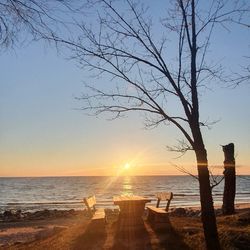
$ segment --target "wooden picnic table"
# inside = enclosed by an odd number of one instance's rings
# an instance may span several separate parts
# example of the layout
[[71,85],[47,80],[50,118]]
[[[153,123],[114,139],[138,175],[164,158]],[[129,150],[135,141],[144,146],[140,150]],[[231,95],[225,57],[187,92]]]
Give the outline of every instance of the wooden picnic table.
[[145,207],[146,202],[151,202],[151,199],[146,198],[141,196],[129,195],[122,195],[120,196],[114,196],[113,198],[114,204],[119,206],[120,208],[119,220],[125,220],[127,224],[137,224],[137,223],[142,221],[142,217]]

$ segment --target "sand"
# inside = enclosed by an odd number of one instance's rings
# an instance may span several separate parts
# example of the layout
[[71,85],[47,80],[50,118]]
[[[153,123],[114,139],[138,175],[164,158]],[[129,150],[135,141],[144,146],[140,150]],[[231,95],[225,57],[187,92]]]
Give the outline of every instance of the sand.
[[[150,249],[205,249],[202,225],[199,216],[171,215],[169,219],[169,223],[158,225],[154,227],[145,220],[139,225],[125,228],[120,226],[117,220],[117,215],[113,213],[108,214],[108,221],[105,225],[102,222],[92,223],[84,211],[79,211],[67,216],[54,218],[32,219],[13,222],[0,222],[0,249],[28,249],[32,250],[41,249],[74,249],[79,250],[98,249],[115,249],[119,250]],[[250,249],[250,204],[236,204],[237,214],[228,216],[217,215],[217,220],[219,235],[223,249]]]

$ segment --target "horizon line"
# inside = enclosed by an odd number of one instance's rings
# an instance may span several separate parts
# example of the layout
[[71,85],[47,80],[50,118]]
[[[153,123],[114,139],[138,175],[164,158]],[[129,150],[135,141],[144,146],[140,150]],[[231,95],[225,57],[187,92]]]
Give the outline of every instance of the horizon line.
[[[43,178],[66,177],[146,177],[163,176],[188,176],[193,177],[187,174],[163,174],[165,175],[159,174],[155,174],[153,175],[119,175],[121,176],[113,175],[58,175],[51,175],[45,176],[47,175],[41,176],[0,176],[0,178]],[[236,176],[250,176],[250,174],[236,174]],[[221,175],[216,175],[219,176],[223,176],[223,174],[219,174]],[[194,175],[197,176],[199,175]]]

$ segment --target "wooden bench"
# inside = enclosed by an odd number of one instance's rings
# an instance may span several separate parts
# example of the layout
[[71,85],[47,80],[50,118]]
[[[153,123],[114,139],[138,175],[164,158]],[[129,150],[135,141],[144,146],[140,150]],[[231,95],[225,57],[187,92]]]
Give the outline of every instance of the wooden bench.
[[87,208],[89,215],[93,221],[104,221],[106,222],[105,212],[103,208],[100,208],[96,209],[96,199],[94,195],[87,198],[84,198],[84,203]]
[[[156,206],[147,206],[148,213],[148,217],[147,218],[149,222],[156,223],[161,223],[168,222],[168,218],[169,212],[168,212],[170,204],[171,201],[173,197],[173,193],[171,192],[158,192],[160,193],[156,193],[157,202]],[[161,201],[166,201],[167,203],[165,208],[163,208],[159,207]]]

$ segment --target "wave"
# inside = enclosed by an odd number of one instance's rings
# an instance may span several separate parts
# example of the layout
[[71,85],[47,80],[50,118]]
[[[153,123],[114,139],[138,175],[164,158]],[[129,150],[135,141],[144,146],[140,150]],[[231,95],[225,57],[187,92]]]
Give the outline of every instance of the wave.
[[[14,202],[7,202],[9,203],[0,202],[0,205],[14,206],[17,205],[55,205],[74,204],[83,204],[83,200],[79,200],[75,199],[76,200],[60,201],[55,201],[57,200],[51,201],[40,201]],[[199,197],[199,194],[190,194],[178,193],[174,193],[174,197]],[[108,203],[114,202],[113,201],[112,197],[108,199],[98,199],[98,203],[103,203],[101,204]],[[250,192],[240,192],[236,193],[236,199],[238,195],[242,197],[240,198],[244,198],[242,196],[246,196],[245,198],[250,198],[245,195],[250,195]],[[153,194],[151,195],[143,195],[145,196],[152,199],[152,200],[156,200],[155,195]],[[214,192],[213,197],[219,196],[223,196],[223,193],[215,193]]]
[[[181,206],[188,204],[188,207],[199,203],[200,200],[198,183],[192,177],[184,176],[157,176],[145,177],[144,176],[133,178],[125,178],[121,177],[113,182],[109,186],[110,181],[110,177],[58,177],[48,178],[44,177],[40,178],[0,178],[0,194],[1,198],[0,203],[0,210],[15,209],[27,210],[56,209],[84,209],[83,197],[95,194],[97,199],[97,205],[106,207],[113,206],[113,196],[127,193],[139,195],[149,198],[155,203],[155,192],[173,191],[174,198],[171,204]],[[248,178],[241,178],[237,177],[236,202],[246,201],[250,201],[250,183]],[[222,185],[216,187],[213,191],[214,202],[218,203],[222,201],[224,186]]]

